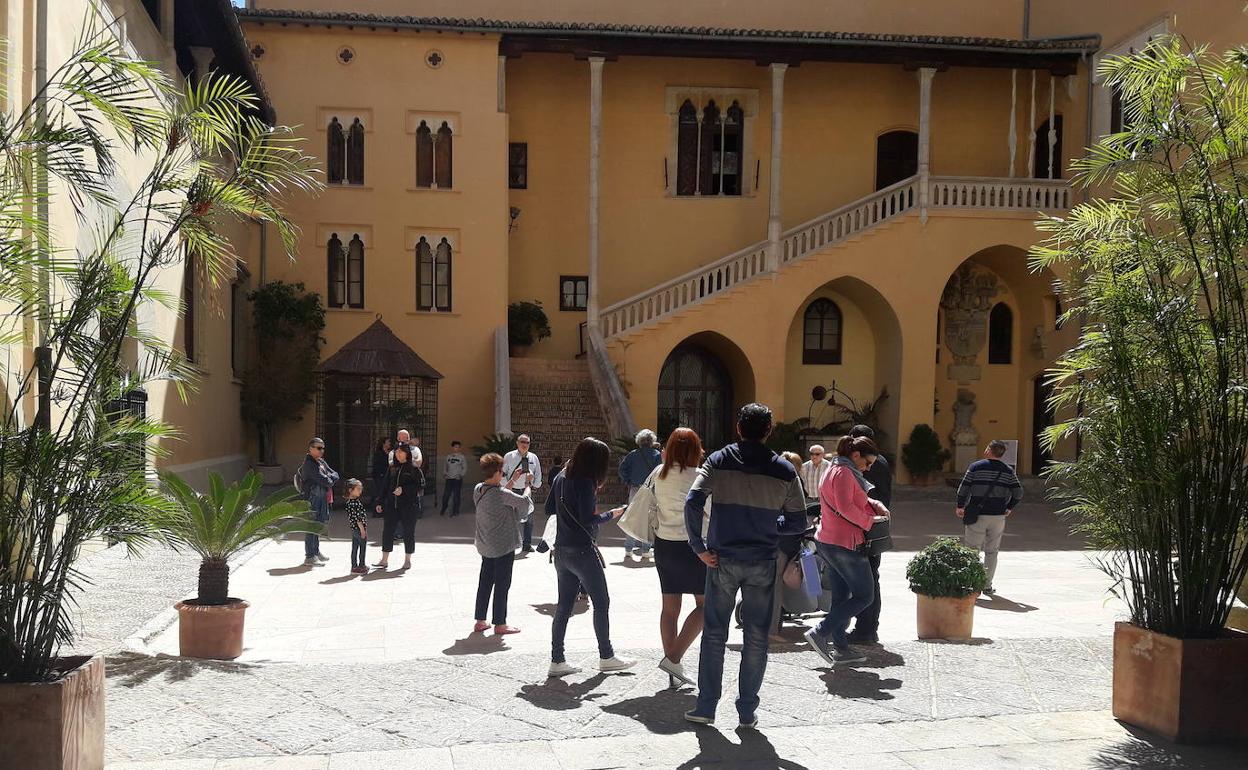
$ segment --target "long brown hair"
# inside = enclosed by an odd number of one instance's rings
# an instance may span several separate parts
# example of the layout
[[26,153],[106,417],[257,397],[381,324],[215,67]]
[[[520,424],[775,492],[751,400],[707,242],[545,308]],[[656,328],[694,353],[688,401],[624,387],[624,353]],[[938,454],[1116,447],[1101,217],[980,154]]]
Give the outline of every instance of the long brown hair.
[[838,441],[837,450],[837,455],[849,458],[854,452],[858,452],[862,455],[878,456],[879,452],[877,445],[869,438],[865,437],[855,437],[847,435],[843,437]]
[[664,453],[664,459],[658,478],[665,479],[670,469],[675,465],[682,471],[700,464],[704,453],[703,445],[697,433],[693,429],[681,427],[672,431],[666,443]]

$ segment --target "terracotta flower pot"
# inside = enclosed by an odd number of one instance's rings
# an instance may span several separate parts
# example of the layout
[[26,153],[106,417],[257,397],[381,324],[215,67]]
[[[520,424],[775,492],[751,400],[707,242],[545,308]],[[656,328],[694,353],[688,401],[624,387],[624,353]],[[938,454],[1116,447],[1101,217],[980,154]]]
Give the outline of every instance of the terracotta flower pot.
[[1129,623],[1115,623],[1113,666],[1112,712],[1115,718],[1156,733],[1172,741],[1183,743],[1229,743],[1248,742],[1248,634],[1229,630],[1219,639],[1180,639],[1147,630]]
[[919,639],[932,639],[965,640],[971,638],[973,627],[973,612],[976,599],[980,597],[978,593],[959,598],[945,597],[933,597],[920,594],[917,597],[917,626]]
[[179,651],[181,656],[208,659],[231,660],[242,654],[245,611],[249,605],[245,600],[231,598],[226,605],[201,605],[192,600],[177,603],[175,607],[179,614]]
[[104,729],[105,665],[103,656],[62,658],[66,674],[54,682],[0,684],[0,735],[4,749],[0,759],[0,765],[25,770],[98,770],[104,766]]

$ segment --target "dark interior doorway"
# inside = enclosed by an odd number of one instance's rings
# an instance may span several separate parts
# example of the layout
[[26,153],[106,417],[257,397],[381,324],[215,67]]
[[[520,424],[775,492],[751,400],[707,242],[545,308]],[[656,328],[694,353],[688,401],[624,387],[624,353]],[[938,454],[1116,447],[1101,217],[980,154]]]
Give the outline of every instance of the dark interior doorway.
[[733,437],[730,424],[732,415],[732,389],[731,380],[723,364],[709,351],[694,345],[682,345],[672,352],[665,362],[660,374],[658,396],[658,432],[664,439],[676,427],[689,427],[698,432],[707,451],[720,448],[731,441]]
[[1052,453],[1044,448],[1043,433],[1055,423],[1055,412],[1049,403],[1054,389],[1044,374],[1033,379],[1033,400],[1031,473],[1039,476],[1053,460]]
[[876,168],[876,191],[917,174],[918,138],[917,133],[905,129],[884,133],[877,138]]

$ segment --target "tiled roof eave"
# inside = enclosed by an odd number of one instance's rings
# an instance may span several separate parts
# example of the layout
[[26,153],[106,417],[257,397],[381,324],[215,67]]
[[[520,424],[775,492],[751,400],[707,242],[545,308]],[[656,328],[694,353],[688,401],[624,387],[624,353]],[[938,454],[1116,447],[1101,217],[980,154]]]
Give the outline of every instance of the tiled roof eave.
[[776,30],[558,22],[512,21],[439,17],[398,16],[345,12],[291,11],[271,9],[237,9],[238,17],[243,21],[355,26],[486,33],[520,37],[555,36],[592,39],[597,38],[668,40],[674,42],[714,41],[721,42],[746,41],[757,44],[875,47],[899,47],[945,51],[1049,55],[1060,54],[1080,55],[1096,51],[1100,44],[1100,35],[1093,35],[1031,40],[958,36],[934,36],[804,30]]

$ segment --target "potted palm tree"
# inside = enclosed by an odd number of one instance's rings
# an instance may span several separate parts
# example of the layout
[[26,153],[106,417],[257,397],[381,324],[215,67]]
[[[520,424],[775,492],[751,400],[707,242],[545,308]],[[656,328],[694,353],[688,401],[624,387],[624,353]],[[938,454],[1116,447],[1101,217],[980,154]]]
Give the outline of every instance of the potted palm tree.
[[157,525],[159,536],[174,549],[189,549],[202,557],[198,578],[198,596],[175,604],[179,617],[179,647],[181,656],[229,660],[239,656],[243,648],[244,620],[248,602],[229,596],[229,560],[246,548],[267,538],[279,538],[296,533],[323,533],[324,525],[309,518],[310,506],[292,489],[282,488],[262,501],[256,500],[263,481],[258,473],[250,471],[242,480],[227,487],[218,473],[210,474],[208,493],[197,492],[173,473],[161,473],[164,486],[177,505]]
[[[234,273],[237,261],[225,229],[263,220],[279,235],[286,253],[293,253],[296,229],[280,212],[280,199],[293,190],[312,189],[314,163],[287,129],[270,125],[258,117],[264,105],[244,80],[212,74],[184,87],[154,63],[136,59],[124,35],[103,23],[93,5],[28,102],[11,93],[0,122],[0,301],[0,335],[15,346],[0,393],[0,718],[1,766],[34,770],[101,767],[104,759],[105,660],[101,655],[69,656],[62,653],[76,638],[74,599],[86,584],[77,562],[85,544],[106,540],[136,547],[152,539],[152,521],[164,515],[171,501],[149,485],[145,468],[169,428],[147,414],[144,399],[131,397],[156,379],[182,394],[197,374],[173,344],[173,327],[151,307],[167,300],[160,287],[181,279],[190,253],[202,279],[211,284]],[[23,329],[36,321],[39,331],[34,349]]]
[[1065,306],[1082,321],[1081,340],[1055,364],[1056,395],[1051,405],[1075,416],[1046,434],[1049,445],[1076,436],[1082,448],[1077,462],[1058,463],[1049,470],[1091,544],[1105,553],[1100,563],[1130,613],[1114,630],[1112,711],[1117,718],[1180,742],[1248,740],[1248,634],[1226,628],[1238,588],[1248,572],[1248,551],[1241,540],[1248,528],[1248,403],[1243,384],[1248,365],[1248,156],[1248,47],[1216,57],[1177,38],[1161,38],[1136,55],[1110,58],[1101,66],[1106,85],[1122,95],[1125,130],[1104,138],[1075,168],[1079,182],[1105,192],[1105,197],[1075,207],[1065,219],[1041,220],[1040,227],[1052,235],[1033,251],[1033,264],[1069,277],[1063,288]]
[[971,638],[973,630],[973,613],[975,602],[986,583],[986,572],[976,551],[964,545],[955,537],[943,537],[937,539],[913,557],[908,564],[906,573],[910,590],[917,594],[917,622],[919,639],[939,639],[962,640]]

